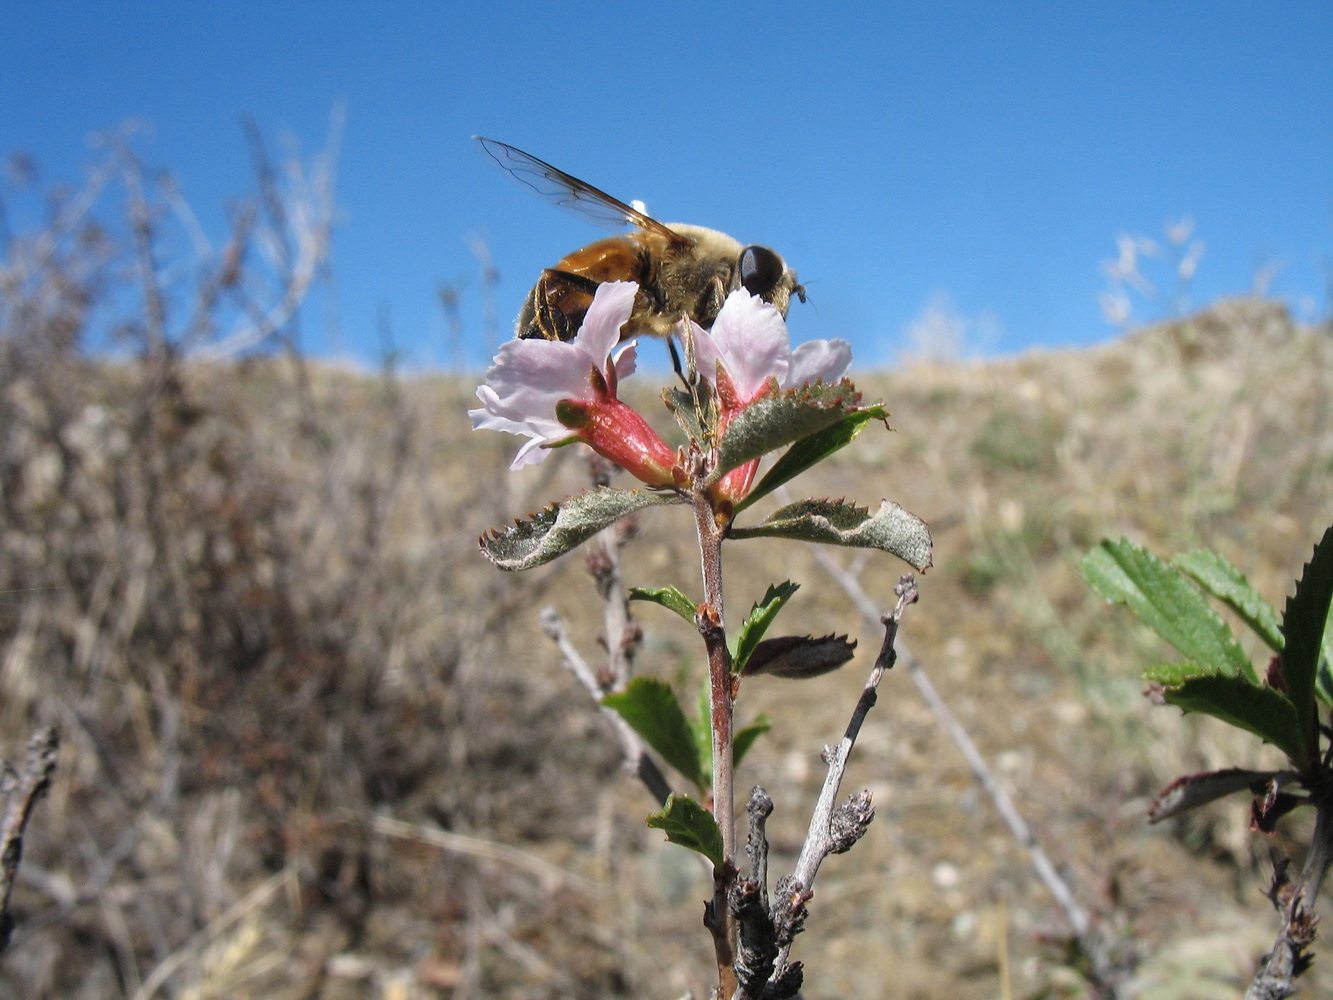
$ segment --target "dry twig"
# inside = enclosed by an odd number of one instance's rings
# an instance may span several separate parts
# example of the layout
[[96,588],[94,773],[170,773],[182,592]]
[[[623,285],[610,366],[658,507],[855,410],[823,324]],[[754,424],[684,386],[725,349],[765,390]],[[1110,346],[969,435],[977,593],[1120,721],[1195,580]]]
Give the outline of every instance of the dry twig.
[[34,804],[48,787],[56,764],[60,736],[54,727],[46,727],[38,730],[30,737],[21,769],[16,770],[6,762],[0,775],[0,953],[8,946],[13,928],[13,920],[8,910],[14,879],[21,859],[24,834]]
[[[1088,913],[1077,900],[1071,887],[1056,868],[1041,843],[983,757],[966,729],[949,708],[934,686],[919,659],[903,648],[900,655],[914,684],[942,726],[961,751],[978,783],[990,798],[1010,831],[1027,853],[1034,870],[1060,907],[1079,945],[1089,959],[1089,980],[1102,997],[1121,997],[1127,971],[1115,955],[1119,950],[1097,932]],[[815,559],[830,577],[841,587],[867,620],[879,618],[878,610],[856,576],[842,567],[823,550],[815,547]]]

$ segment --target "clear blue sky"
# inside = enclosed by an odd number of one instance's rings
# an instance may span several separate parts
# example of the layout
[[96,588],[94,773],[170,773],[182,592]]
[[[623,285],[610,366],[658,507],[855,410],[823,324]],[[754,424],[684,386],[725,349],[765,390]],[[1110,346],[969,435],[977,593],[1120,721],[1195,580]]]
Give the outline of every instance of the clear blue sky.
[[[48,177],[77,180],[91,158],[86,137],[133,117],[153,124],[138,148],[149,162],[170,168],[216,238],[225,234],[223,206],[248,188],[248,159],[238,120],[250,115],[271,138],[291,134],[308,153],[321,144],[335,102],[347,111],[339,174],[335,348],[372,360],[379,349],[378,317],[385,306],[400,350],[414,363],[448,361],[437,283],[462,280],[466,323],[479,330],[478,281],[468,239],[485,238],[501,275],[497,304],[506,328],[540,269],[601,234],[526,193],[487,162],[468,137],[479,132],[524,148],[626,200],[642,198],[659,219],[709,225],[780,250],[808,284],[812,303],[792,308],[795,337],[847,336],[863,360],[888,361],[926,310],[942,307],[990,352],[1087,343],[1112,335],[1096,304],[1118,232],[1160,237],[1165,224],[1189,215],[1207,248],[1192,291],[1196,303],[1249,289],[1258,264],[1279,266],[1270,288],[1303,316],[1326,316],[1333,247],[1333,7],[1329,2],[1095,2],[814,4],[526,3],[82,2],[9,0],[0,35],[0,153],[30,152]],[[305,319],[306,344],[324,351],[332,333],[322,308]]]

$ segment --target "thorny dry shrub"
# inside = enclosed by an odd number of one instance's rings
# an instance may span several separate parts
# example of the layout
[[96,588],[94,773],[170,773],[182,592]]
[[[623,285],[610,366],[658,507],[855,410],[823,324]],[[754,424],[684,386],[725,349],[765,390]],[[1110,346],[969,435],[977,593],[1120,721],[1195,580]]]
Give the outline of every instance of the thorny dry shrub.
[[[0,994],[27,998],[674,997],[703,982],[699,873],[639,822],[651,803],[618,768],[616,745],[535,628],[537,607],[552,600],[592,649],[597,628],[576,558],[522,577],[500,576],[475,555],[475,537],[581,478],[575,461],[512,477],[493,443],[464,429],[471,388],[450,379],[373,377],[305,363],[297,355],[186,361],[190,344],[227,341],[225,304],[253,285],[257,226],[278,237],[298,214],[255,209],[184,292],[153,263],[153,210],[134,228],[68,224],[36,254],[10,241],[0,283],[0,755],[14,757],[35,724],[57,722],[65,735],[55,785],[34,816],[15,902],[18,934],[0,963]],[[1230,802],[1162,830],[1143,827],[1145,798],[1178,772],[1238,759],[1223,735],[1139,703],[1137,672],[1156,651],[1082,588],[1074,563],[1099,536],[1124,531],[1159,549],[1215,545],[1277,601],[1333,506],[1330,337],[1267,303],[1239,302],[1099,348],[972,365],[920,366],[883,381],[897,434],[869,438],[823,468],[831,494],[891,495],[932,521],[938,553],[904,637],[941,686],[961,690],[953,705],[1090,908],[1140,941],[1156,997],[1235,995],[1268,939],[1265,852]],[[874,789],[880,815],[851,864],[829,864],[814,912],[821,984],[841,995],[936,996],[1077,995],[1077,978],[1043,942],[1062,933],[1051,904],[947,741],[901,678],[887,678],[849,777]],[[795,689],[756,682],[752,704],[777,720],[740,775],[773,791],[775,866],[795,844],[821,777],[817,747],[840,731],[861,679],[857,665]],[[737,607],[775,578],[806,581],[790,613],[811,630],[864,633],[855,614],[796,543],[732,574]],[[128,306],[132,353],[112,362],[83,351],[90,318],[134,280],[137,304]],[[692,591],[693,555],[648,516],[625,566],[640,560]],[[690,638],[645,611],[644,670],[677,681]],[[291,237],[288,262],[269,275],[269,302],[290,300],[311,274]],[[863,566],[871,594],[889,594],[897,567],[880,560]],[[285,324],[255,330],[282,347]]]
[[[409,899],[440,909],[430,941],[466,911],[469,867],[434,858],[421,871],[371,872],[377,810],[451,830],[483,829],[508,842],[546,830],[559,806],[555,773],[604,778],[615,761],[548,704],[554,693],[514,672],[482,675],[480,665],[512,659],[501,625],[524,595],[466,583],[455,568],[473,557],[472,537],[444,515],[459,498],[484,515],[476,484],[444,481],[428,410],[385,386],[332,376],[299,405],[283,406],[294,380],[277,365],[257,361],[244,376],[198,368],[159,378],[149,365],[133,364],[40,385],[5,368],[4,557],[4,733],[21,733],[35,721],[56,721],[66,734],[62,781],[26,859],[38,883],[21,903],[20,923],[47,927],[17,943],[7,969],[23,996],[132,996],[141,979],[235,902],[241,890],[276,872],[292,871],[303,919],[337,917],[330,953],[357,946],[373,908]],[[305,970],[297,962],[281,977],[294,990],[322,974],[323,954]],[[506,896],[535,896],[516,877]],[[68,956],[87,950],[101,961],[71,963]]]
[[[299,296],[320,249],[292,227],[292,202],[269,198],[267,222],[242,207],[232,240],[183,291],[159,263],[164,214],[134,157],[120,148],[88,189],[96,196],[112,176],[123,176],[130,224],[123,241],[93,218],[95,197],[58,199],[48,229],[10,240],[0,277],[0,726],[5,754],[37,723],[55,722],[65,734],[57,781],[30,833],[14,908],[20,929],[0,968],[0,994],[27,997],[199,996],[240,987],[266,997],[331,995],[329,961],[371,937],[391,968],[423,958],[437,982],[472,982],[503,991],[511,972],[492,975],[489,960],[461,968],[483,931],[506,943],[587,905],[586,893],[569,898],[562,875],[473,860],[464,845],[445,852],[413,842],[411,829],[375,824],[387,813],[440,831],[477,831],[511,843],[554,829],[588,840],[591,819],[568,811],[563,797],[593,791],[615,766],[611,748],[586,737],[595,720],[552,710],[558,688],[492,664],[513,662],[511,619],[540,591],[461,572],[507,491],[491,452],[465,470],[450,425],[463,426],[465,403],[453,385],[415,384],[307,368],[297,354],[204,362],[183,360],[202,329],[221,339],[229,294],[243,316],[273,316],[246,256],[287,236],[271,298],[285,306]],[[134,351],[116,362],[87,354],[91,316],[121,308],[131,293],[142,297],[122,327]],[[609,975],[605,961],[570,974],[577,994]],[[335,982],[359,990],[368,974],[344,966]]]

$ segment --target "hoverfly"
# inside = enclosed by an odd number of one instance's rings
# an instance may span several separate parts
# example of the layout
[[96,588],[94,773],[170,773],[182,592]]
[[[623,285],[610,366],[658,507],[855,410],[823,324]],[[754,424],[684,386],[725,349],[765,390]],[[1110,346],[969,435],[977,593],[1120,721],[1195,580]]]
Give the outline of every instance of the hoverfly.
[[566,255],[555,266],[544,270],[529,294],[516,322],[516,337],[567,341],[573,339],[601,283],[624,280],[637,282],[639,290],[631,317],[622,330],[622,339],[642,334],[667,336],[684,314],[706,329],[711,327],[729,292],[742,288],[776,306],[785,318],[792,295],[805,302],[805,289],[779,254],[762,245],[744,245],[722,232],[694,225],[661,223],[649,216],[639,202],[632,206],[524,151],[479,135],[476,140],[498,165],[546,200],[603,226],[633,225],[634,231],[598,240]]

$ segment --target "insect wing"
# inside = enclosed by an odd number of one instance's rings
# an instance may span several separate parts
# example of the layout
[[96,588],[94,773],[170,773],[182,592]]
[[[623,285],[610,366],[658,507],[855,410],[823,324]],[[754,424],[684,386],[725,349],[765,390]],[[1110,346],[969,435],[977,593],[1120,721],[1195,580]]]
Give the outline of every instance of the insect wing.
[[604,227],[616,228],[629,224],[658,234],[670,241],[673,246],[683,249],[693,245],[693,241],[609,194],[513,146],[477,135],[476,139],[492,160],[516,180],[550,203]]

